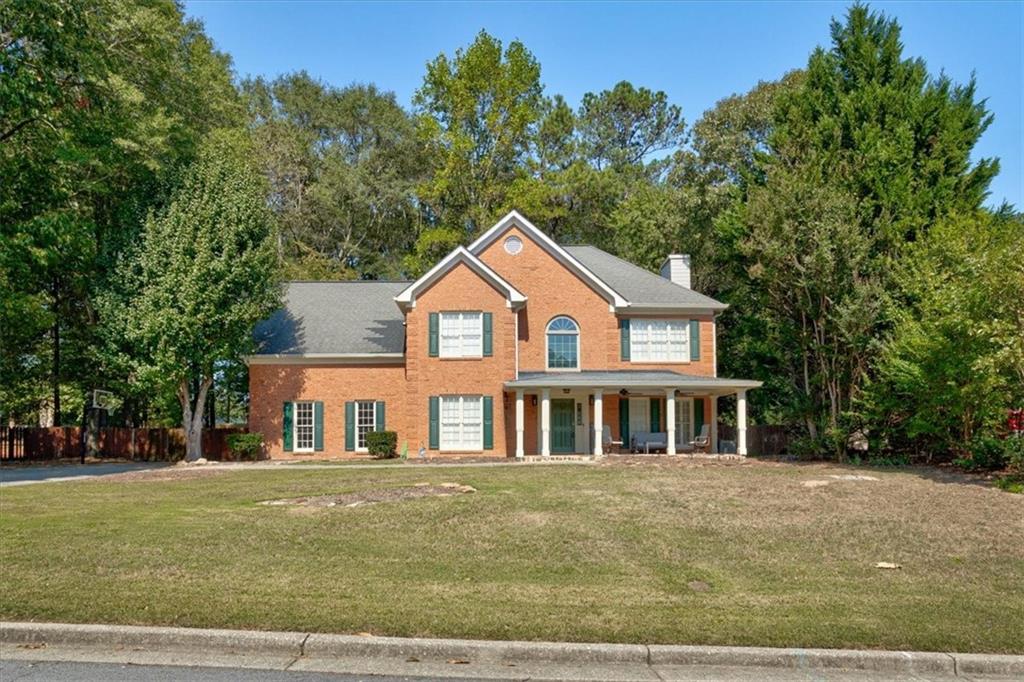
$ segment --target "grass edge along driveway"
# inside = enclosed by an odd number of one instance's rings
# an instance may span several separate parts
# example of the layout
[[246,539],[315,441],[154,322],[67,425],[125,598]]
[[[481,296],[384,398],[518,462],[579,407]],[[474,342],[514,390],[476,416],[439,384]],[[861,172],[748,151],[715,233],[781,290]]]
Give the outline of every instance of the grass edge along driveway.
[[[752,462],[729,465],[502,467],[486,468],[149,472],[101,480],[38,485],[0,490],[0,617],[4,619],[266,629],[466,638],[895,649],[1024,653],[1024,498],[929,469],[878,470]],[[267,506],[261,501],[450,481],[475,487],[474,493],[335,507]],[[877,570],[880,560],[901,565],[899,570]]]

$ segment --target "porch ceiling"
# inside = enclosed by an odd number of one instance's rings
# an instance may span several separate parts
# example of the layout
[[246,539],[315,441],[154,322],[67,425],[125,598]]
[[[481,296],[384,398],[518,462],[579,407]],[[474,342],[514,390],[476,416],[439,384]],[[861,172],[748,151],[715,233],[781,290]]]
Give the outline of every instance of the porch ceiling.
[[505,382],[506,389],[517,390],[556,388],[619,389],[635,390],[666,389],[674,388],[683,391],[692,391],[707,394],[731,394],[737,391],[761,387],[762,383],[758,381],[683,374],[668,370],[610,370],[604,371],[556,372],[520,372],[518,380]]

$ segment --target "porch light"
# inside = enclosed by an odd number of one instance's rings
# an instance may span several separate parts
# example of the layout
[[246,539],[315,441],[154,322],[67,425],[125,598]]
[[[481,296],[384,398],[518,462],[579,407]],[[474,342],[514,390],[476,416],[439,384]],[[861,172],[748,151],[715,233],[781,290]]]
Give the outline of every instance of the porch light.
[[595,401],[594,400],[594,395],[592,394],[591,393],[588,397],[590,406],[593,406]]
[[630,393],[624,388],[619,391],[619,395],[623,397],[625,397]]
[[534,395],[531,395],[531,405],[535,407],[536,407],[537,403],[537,398],[536,394],[532,394]]

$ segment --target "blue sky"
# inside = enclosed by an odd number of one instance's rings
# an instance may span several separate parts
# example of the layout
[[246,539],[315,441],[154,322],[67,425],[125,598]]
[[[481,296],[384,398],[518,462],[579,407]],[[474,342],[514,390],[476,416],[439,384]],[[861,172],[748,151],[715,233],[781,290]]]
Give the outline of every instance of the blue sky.
[[[667,93],[691,123],[718,100],[802,66],[815,45],[828,45],[830,17],[844,15],[848,2],[537,3],[519,2],[443,3],[252,2],[203,0],[185,2],[188,15],[201,19],[219,48],[232,54],[238,74],[272,76],[302,69],[335,86],[367,81],[394,92],[407,107],[430,59],[470,43],[481,28],[506,41],[518,38],[537,56],[548,94],[562,93],[574,107],[585,92],[606,89],[623,79]],[[924,58],[933,74],[943,70],[959,83],[976,74],[979,96],[986,99],[996,119],[975,150],[975,157],[999,157],[1003,168],[991,187],[990,205],[1006,200],[1024,209],[1024,124],[1021,117],[1024,98],[1024,2],[874,2],[871,6],[896,17],[902,26],[905,55]]]

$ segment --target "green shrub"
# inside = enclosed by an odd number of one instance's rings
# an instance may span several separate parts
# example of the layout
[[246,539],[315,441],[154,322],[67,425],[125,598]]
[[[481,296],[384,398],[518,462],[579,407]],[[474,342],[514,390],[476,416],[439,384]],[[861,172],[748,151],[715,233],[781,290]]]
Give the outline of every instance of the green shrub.
[[367,448],[370,455],[378,459],[392,458],[397,456],[396,448],[397,440],[397,433],[393,431],[380,431],[366,433],[366,438]]
[[788,446],[788,453],[799,460],[806,461],[823,459],[827,457],[827,446],[824,439],[807,436],[801,436],[792,440]]
[[1009,437],[1003,441],[1004,445],[1005,465],[1012,475],[1024,478],[1024,437]]
[[263,450],[263,437],[261,433],[243,433],[229,435],[227,438],[228,449],[233,459],[237,461],[255,461],[261,458]]

